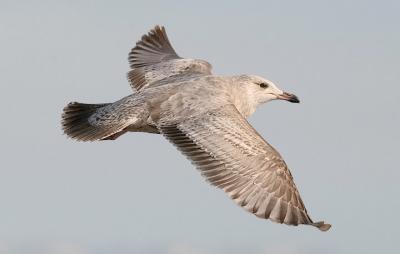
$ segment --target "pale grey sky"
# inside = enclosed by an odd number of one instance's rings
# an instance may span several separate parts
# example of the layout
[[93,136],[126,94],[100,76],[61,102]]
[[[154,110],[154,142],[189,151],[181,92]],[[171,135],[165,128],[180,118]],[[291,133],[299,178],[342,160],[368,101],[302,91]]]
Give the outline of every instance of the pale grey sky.
[[[237,3],[230,1],[167,1],[0,1],[0,106],[2,138],[0,144],[0,254],[77,254],[136,253],[167,254],[253,253],[257,254],[350,253],[394,253],[398,249],[400,198],[398,159],[399,155],[400,105],[400,4],[396,1],[251,1]],[[250,119],[255,128],[281,152],[290,168],[310,214],[315,220],[324,219],[334,226],[325,234],[311,227],[289,227],[258,219],[237,206],[221,191],[208,185],[191,164],[160,136],[147,134],[128,134],[113,142],[76,143],[63,136],[60,127],[60,116],[63,106],[70,101],[99,103],[114,101],[132,92],[124,75],[128,71],[127,54],[137,40],[156,24],[165,25],[172,42],[179,55],[206,59],[212,63],[217,74],[256,74],[272,80],[282,88],[298,95],[302,103],[272,102],[261,107]]]

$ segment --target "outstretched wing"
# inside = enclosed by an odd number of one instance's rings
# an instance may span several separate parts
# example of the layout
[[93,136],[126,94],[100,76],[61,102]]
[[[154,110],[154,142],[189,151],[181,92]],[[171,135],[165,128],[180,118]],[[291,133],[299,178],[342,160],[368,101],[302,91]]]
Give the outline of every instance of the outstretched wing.
[[202,60],[186,59],[179,57],[173,48],[168,38],[164,27],[156,26],[147,34],[142,37],[140,41],[137,42],[135,47],[130,51],[128,59],[132,70],[126,74],[133,90],[140,90],[152,83],[173,76],[181,76],[195,74],[211,74],[211,65],[207,62]]
[[293,180],[291,173],[279,153],[262,138],[240,114],[233,105],[229,105],[212,112],[208,112],[199,116],[193,117],[179,123],[161,122],[159,128],[162,134],[195,164],[205,178],[212,184],[222,189],[238,204],[250,212],[261,218],[269,219],[275,222],[291,225],[306,224],[314,226],[325,232],[331,226],[322,222],[314,223],[308,214]]

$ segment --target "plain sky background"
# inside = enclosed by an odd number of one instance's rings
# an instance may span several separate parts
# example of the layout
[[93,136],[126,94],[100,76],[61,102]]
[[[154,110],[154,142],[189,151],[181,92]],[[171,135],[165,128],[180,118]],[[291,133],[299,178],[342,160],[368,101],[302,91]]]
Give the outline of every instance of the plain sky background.
[[[399,178],[400,104],[400,5],[398,1],[178,1],[0,1],[0,132],[0,254],[86,254],[127,253],[174,254],[253,253],[257,254],[350,253],[398,253],[400,198]],[[60,115],[64,106],[70,101],[94,103],[111,102],[132,93],[124,75],[128,72],[127,54],[137,40],[156,24],[165,25],[173,45],[180,56],[205,59],[213,64],[215,73],[227,75],[248,73],[260,75],[274,81],[278,86],[299,96],[301,103],[272,102],[261,107],[250,119],[255,128],[283,155],[291,170],[310,215],[316,220],[325,220],[334,226],[329,232],[322,233],[310,226],[290,227],[259,219],[238,207],[221,191],[207,184],[193,166],[161,136],[148,134],[128,134],[112,142],[78,143],[66,138],[60,129]]]

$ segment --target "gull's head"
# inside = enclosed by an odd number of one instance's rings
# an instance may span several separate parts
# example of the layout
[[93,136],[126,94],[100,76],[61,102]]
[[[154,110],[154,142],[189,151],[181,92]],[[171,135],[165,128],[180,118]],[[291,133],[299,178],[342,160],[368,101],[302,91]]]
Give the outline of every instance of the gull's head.
[[298,103],[300,102],[296,95],[283,91],[277,87],[274,83],[268,80],[258,76],[254,75],[242,75],[238,77],[239,81],[241,87],[245,89],[250,99],[255,102],[257,106],[272,100],[285,100],[294,103]]

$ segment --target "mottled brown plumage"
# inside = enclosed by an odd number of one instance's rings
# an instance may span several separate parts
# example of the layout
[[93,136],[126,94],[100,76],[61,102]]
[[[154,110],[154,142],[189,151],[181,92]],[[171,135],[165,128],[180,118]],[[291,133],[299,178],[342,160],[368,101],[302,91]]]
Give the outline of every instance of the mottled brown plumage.
[[130,64],[133,69],[127,76],[136,92],[114,103],[102,104],[69,103],[65,108],[62,117],[62,125],[65,133],[71,138],[82,141],[113,140],[128,132],[139,132],[160,133],[178,148],[200,171],[203,176],[213,185],[225,191],[237,204],[258,217],[290,225],[306,224],[314,226],[323,231],[329,230],[330,225],[323,222],[314,222],[309,216],[288,168],[282,157],[272,146],[268,144],[245,119],[255,111],[258,106],[271,100],[279,99],[294,102],[300,102],[296,96],[282,91],[270,81],[254,75],[220,76],[211,74],[211,65],[204,60],[182,59],[176,54],[168,40],[164,28],[156,27],[148,34],[142,37],[130,54]]

